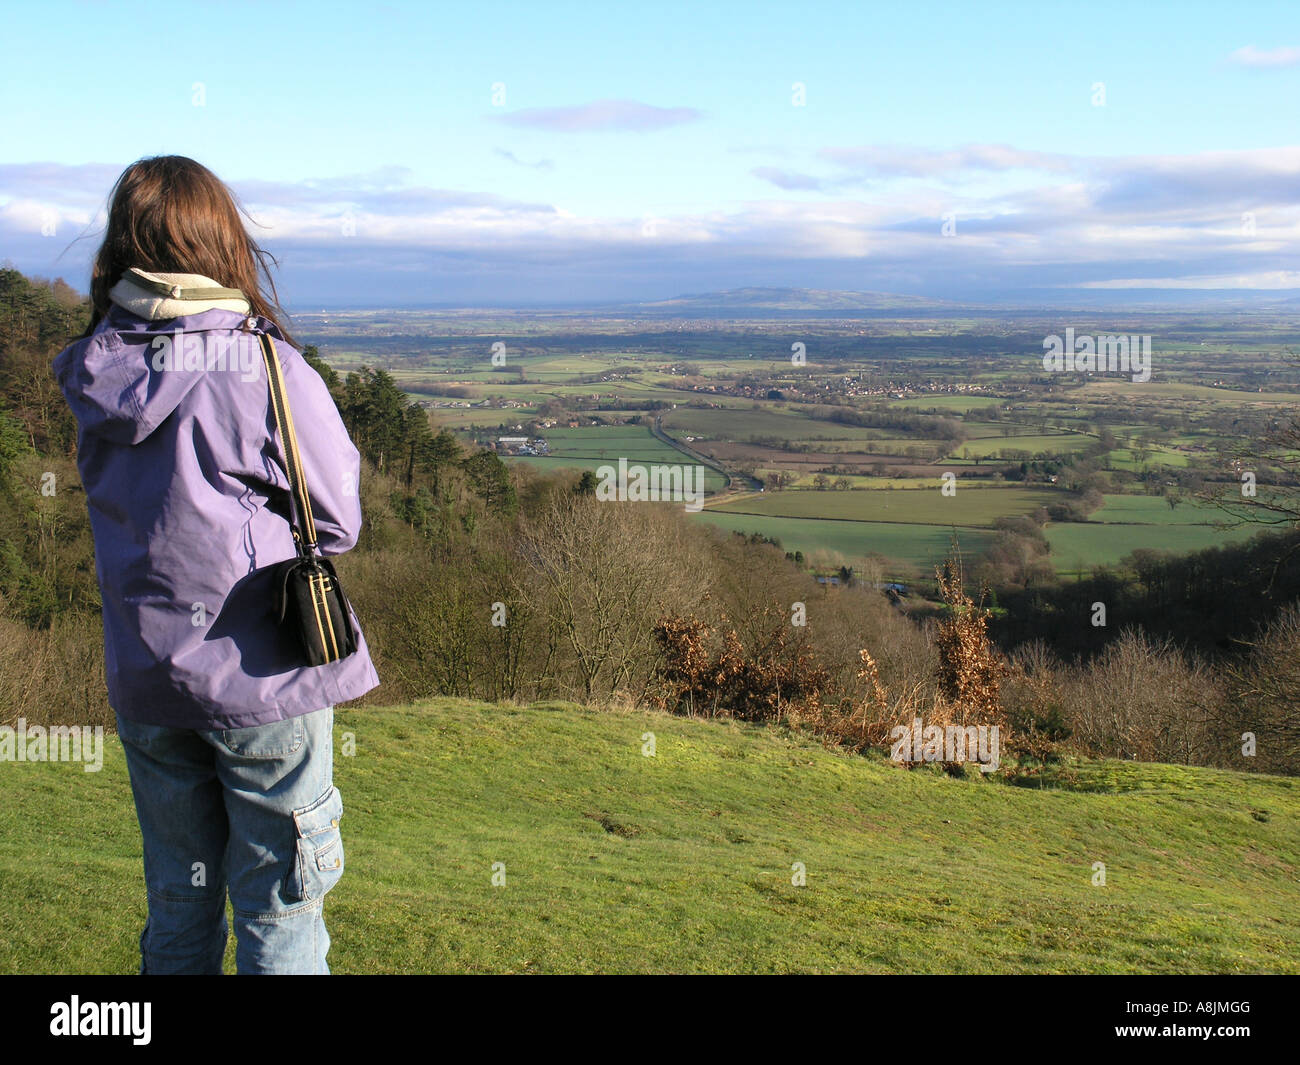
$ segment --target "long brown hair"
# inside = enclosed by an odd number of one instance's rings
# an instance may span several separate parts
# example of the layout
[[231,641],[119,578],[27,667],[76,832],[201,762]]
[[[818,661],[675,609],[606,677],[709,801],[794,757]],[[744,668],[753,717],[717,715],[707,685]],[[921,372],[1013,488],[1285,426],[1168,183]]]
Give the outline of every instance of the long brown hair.
[[250,305],[250,313],[271,321],[290,343],[296,345],[283,326],[287,316],[280,304],[268,262],[278,266],[278,261],[250,238],[241,221],[241,212],[247,216],[228,187],[208,169],[189,157],[172,155],[143,158],[125,168],[113,187],[104,238],[93,263],[90,287],[92,316],[84,336],[90,334],[109,311],[109,292],[128,268],[135,267],[146,271],[202,274],[223,287],[241,289]]

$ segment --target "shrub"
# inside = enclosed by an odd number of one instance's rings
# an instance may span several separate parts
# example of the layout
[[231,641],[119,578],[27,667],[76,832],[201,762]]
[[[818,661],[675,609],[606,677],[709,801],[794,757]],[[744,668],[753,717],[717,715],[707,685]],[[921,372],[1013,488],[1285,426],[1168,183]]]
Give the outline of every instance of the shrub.
[[[1293,603],[1282,611],[1254,644],[1246,661],[1230,671],[1228,683],[1233,713],[1224,722],[1218,736],[1220,751],[1226,755],[1226,764],[1237,768],[1252,767],[1258,770],[1291,774],[1300,773],[1300,603]],[[1254,734],[1256,754],[1251,758],[1242,757],[1244,733]]]
[[804,639],[790,637],[791,626],[785,615],[766,613],[765,636],[747,646],[733,627],[715,630],[695,616],[661,618],[652,629],[663,656],[660,683],[650,696],[657,707],[674,713],[724,715],[755,722],[777,722],[789,715],[816,714],[828,686],[828,677]]
[[1213,761],[1221,746],[1217,738],[1223,718],[1224,694],[1220,680],[1200,661],[1183,653],[1171,639],[1153,639],[1138,629],[1126,628],[1097,658],[1073,672],[1066,686],[1066,716],[1080,750],[1089,755],[1196,764]]

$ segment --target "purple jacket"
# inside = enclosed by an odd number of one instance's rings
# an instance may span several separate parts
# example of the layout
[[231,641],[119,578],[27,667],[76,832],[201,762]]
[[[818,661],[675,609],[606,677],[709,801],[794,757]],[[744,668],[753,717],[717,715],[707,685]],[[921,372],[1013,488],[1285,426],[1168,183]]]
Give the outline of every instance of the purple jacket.
[[93,334],[70,345],[54,360],[54,372],[78,423],[78,465],[87,497],[102,597],[108,692],[111,707],[126,720],[183,728],[230,729],[273,722],[357,698],[379,683],[358,624],[358,651],[335,664],[305,667],[302,651],[271,617],[270,567],[296,554],[288,520],[289,487],[257,335],[245,323],[274,338],[299,439],[322,555],[338,555],[353,547],[360,532],[359,458],[323,380],[268,321],[217,307],[179,317],[152,320],[114,304]]

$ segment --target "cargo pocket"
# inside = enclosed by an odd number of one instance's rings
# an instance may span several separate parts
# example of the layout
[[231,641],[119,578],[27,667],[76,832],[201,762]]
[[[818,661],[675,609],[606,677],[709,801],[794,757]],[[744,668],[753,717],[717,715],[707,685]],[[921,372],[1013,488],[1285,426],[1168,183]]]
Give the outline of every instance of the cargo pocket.
[[308,806],[293,811],[297,837],[297,853],[286,882],[286,891],[293,898],[306,901],[322,898],[341,878],[344,865],[344,854],[339,825],[343,810],[341,795],[332,785],[327,792]]

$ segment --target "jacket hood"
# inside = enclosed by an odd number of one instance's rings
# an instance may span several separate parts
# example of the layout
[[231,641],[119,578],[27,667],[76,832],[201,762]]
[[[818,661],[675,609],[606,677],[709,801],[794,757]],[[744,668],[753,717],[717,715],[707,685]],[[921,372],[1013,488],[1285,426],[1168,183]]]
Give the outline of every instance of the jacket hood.
[[[83,433],[99,435],[118,444],[136,444],[148,437],[208,373],[221,372],[248,382],[264,379],[257,330],[284,340],[269,320],[248,316],[248,302],[201,275],[149,274],[139,271],[139,280],[128,274],[110,290],[111,307],[92,334],[76,341],[55,358],[52,369]],[[180,290],[180,296],[162,294],[138,282],[146,280]],[[216,290],[216,294],[199,298],[185,290]]]
[[209,277],[195,274],[149,272],[134,268],[125,272],[108,294],[111,301],[138,316],[152,321],[186,316],[215,308],[223,309],[246,315],[250,309],[249,303],[237,289],[224,289]]

